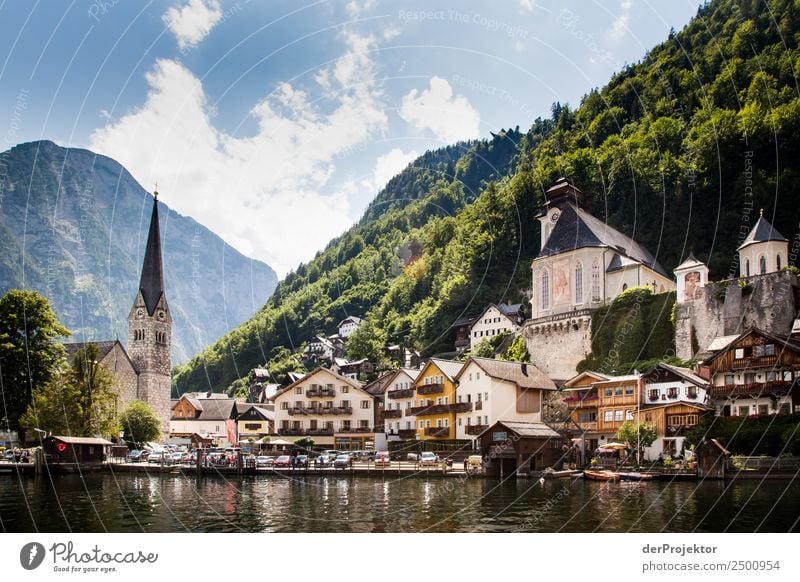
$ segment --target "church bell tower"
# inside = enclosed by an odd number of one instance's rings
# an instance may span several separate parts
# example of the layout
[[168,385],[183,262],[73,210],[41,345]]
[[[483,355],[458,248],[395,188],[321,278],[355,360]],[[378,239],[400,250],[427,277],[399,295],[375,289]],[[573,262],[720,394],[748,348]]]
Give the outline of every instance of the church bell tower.
[[162,432],[168,435],[171,410],[171,342],[172,320],[165,294],[158,209],[157,190],[154,194],[154,201],[138,291],[128,318],[128,352],[139,373],[138,380],[137,398],[151,405],[162,422]]

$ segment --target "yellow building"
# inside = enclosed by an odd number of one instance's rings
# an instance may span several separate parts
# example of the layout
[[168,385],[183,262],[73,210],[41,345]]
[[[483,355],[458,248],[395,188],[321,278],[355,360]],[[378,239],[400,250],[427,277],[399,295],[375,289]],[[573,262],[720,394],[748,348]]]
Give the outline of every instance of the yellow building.
[[417,438],[421,440],[443,440],[455,438],[455,416],[461,405],[456,402],[456,392],[457,382],[455,378],[462,366],[461,362],[437,359],[431,359],[423,367],[414,383],[414,404],[407,414],[416,417],[417,425]]

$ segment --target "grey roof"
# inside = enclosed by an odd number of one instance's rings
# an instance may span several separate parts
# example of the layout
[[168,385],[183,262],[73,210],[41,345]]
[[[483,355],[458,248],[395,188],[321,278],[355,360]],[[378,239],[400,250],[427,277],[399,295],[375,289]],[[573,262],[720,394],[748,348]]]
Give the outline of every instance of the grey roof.
[[459,372],[463,366],[462,362],[434,358],[430,358],[429,362],[434,364],[447,376],[449,380],[454,381]]
[[800,341],[791,338],[781,337],[755,327],[751,327],[735,338],[722,349],[715,352],[702,361],[703,364],[708,364],[730,350],[733,345],[737,343],[742,339],[752,334],[757,334],[795,352],[800,352]]
[[474,362],[490,377],[515,383],[522,388],[535,388],[547,390],[556,390],[557,387],[554,382],[534,365],[509,361],[498,360],[480,357],[471,357],[463,367],[458,376],[465,370],[470,361]]
[[59,440],[68,444],[76,444],[99,445],[112,445],[113,443],[103,438],[87,437],[58,436],[55,435],[50,438]]
[[480,434],[492,431],[497,424],[501,424],[514,433],[522,437],[533,437],[560,438],[561,435],[544,423],[509,421],[500,420]]
[[689,257],[676,267],[674,271],[697,267],[701,267],[706,266],[694,256],[693,253],[690,253]]
[[154,202],[140,280],[140,289],[149,315],[153,315],[157,305],[164,291],[164,283],[158,210],[157,197]]
[[234,418],[236,402],[234,399],[208,399],[203,402],[202,411],[197,420],[225,420]]
[[787,239],[780,233],[765,219],[762,214],[742,244],[738,247],[738,251],[751,244],[769,241],[787,241]]
[[502,304],[497,305],[498,309],[503,313],[507,315],[516,315],[522,308],[522,303],[512,304],[506,304],[500,303]]
[[269,410],[263,405],[256,404],[252,403],[242,403],[236,402],[236,411],[237,417],[240,416],[252,408],[256,410],[264,419],[269,420],[274,420],[274,410]]
[[348,316],[338,323],[337,328],[340,327],[350,320],[352,320],[352,322],[356,324],[360,324],[363,320],[360,318],[356,316]]
[[707,348],[707,351],[713,352],[721,350],[725,348],[732,342],[740,336],[736,335],[727,335],[725,336],[719,336],[713,339]]
[[593,247],[607,247],[615,250],[622,255],[628,257],[645,265],[666,277],[670,277],[649,251],[635,241],[580,208],[568,203],[563,205],[560,216],[540,253],[536,258],[552,256],[582,248]]
[[75,342],[63,344],[65,349],[66,354],[68,361],[73,362],[78,352],[84,349],[89,345],[96,345],[98,352],[98,356],[102,359],[110,352],[118,341],[116,340],[112,340],[108,341],[86,342]]

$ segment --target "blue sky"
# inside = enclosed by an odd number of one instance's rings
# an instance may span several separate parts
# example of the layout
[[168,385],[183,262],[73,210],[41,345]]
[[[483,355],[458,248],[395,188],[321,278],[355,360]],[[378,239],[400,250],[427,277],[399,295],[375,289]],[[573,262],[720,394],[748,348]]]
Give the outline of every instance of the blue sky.
[[537,116],[547,116],[553,101],[578,103],[582,95],[665,39],[670,28],[681,29],[697,11],[697,0],[610,0],[606,2],[525,0],[483,1],[350,0],[305,2],[282,0],[186,0],[0,1],[0,150],[28,140],[49,139],[63,146],[86,147],[117,159],[150,191],[157,180],[163,201],[212,229],[244,254],[266,261],[282,275],[313,255],[357,220],[369,202],[388,179],[423,151],[517,125],[525,131]]

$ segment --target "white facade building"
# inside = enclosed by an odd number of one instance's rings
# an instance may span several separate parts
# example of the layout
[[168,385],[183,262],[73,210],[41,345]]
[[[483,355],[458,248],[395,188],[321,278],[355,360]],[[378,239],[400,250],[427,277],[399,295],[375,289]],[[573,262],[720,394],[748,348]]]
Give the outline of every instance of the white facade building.
[[455,378],[458,382],[456,404],[464,405],[465,410],[456,414],[456,438],[474,441],[481,432],[498,421],[541,422],[542,401],[546,392],[554,392],[557,388],[553,381],[531,364],[497,360],[486,358],[470,357]]
[[345,339],[349,337],[358,327],[363,321],[361,318],[354,316],[349,316],[344,319],[338,324],[338,334],[341,338]]
[[342,376],[324,368],[317,369],[278,392],[274,398],[275,431],[280,438],[290,440],[302,438],[312,438],[316,445],[327,445],[339,449],[370,449],[375,447],[374,420],[374,397],[366,391],[358,381]]
[[740,277],[748,277],[776,272],[788,265],[788,241],[764,218],[762,209],[760,217],[746,239],[738,248],[740,273]]
[[505,332],[516,332],[520,330],[523,320],[521,304],[499,304],[501,305],[490,304],[481,315],[477,317],[470,328],[470,349],[474,349],[477,344],[484,339],[491,339],[496,336]]
[[409,368],[399,368],[390,379],[383,394],[384,402],[383,416],[384,420],[384,430],[389,440],[393,440],[401,438],[412,439],[416,437],[416,417],[408,413],[414,405],[415,390],[413,386],[421,370]]

